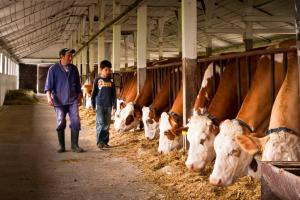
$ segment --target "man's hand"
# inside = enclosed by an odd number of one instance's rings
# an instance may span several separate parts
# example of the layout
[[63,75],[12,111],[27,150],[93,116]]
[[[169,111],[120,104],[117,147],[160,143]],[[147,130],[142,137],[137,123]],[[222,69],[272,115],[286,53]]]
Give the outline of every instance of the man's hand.
[[82,104],[82,102],[83,98],[81,93],[78,97],[78,106],[81,106]]
[[53,97],[52,99],[51,92],[49,91],[47,91],[47,99],[48,103],[50,106],[54,106]]

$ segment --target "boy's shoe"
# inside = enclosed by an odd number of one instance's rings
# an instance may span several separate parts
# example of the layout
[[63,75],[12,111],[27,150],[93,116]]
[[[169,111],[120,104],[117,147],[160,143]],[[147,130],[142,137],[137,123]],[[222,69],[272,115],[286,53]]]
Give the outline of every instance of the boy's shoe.
[[111,148],[111,146],[107,144],[104,143],[103,146],[103,148]]

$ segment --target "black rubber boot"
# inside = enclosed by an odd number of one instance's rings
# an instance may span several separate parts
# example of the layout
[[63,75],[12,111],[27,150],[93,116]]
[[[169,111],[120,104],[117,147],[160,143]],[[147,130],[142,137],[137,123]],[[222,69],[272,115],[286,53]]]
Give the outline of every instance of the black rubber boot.
[[80,153],[84,151],[83,149],[79,147],[78,143],[79,131],[71,130],[71,148],[73,152],[75,152]]
[[58,139],[60,148],[59,148],[57,152],[60,153],[66,152],[65,151],[65,135],[64,130],[60,131],[57,131]]

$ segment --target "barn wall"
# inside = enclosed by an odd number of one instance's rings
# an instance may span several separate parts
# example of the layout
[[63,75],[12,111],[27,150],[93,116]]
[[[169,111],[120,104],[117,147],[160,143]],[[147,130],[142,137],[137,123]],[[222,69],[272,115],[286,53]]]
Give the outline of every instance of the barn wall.
[[8,90],[12,90],[17,89],[17,76],[12,75],[8,75],[0,74],[0,106],[2,106],[4,101],[5,95]]
[[35,92],[37,92],[37,65],[21,64],[20,63],[19,71],[20,69],[19,77],[19,88],[21,89],[25,89],[32,90]]

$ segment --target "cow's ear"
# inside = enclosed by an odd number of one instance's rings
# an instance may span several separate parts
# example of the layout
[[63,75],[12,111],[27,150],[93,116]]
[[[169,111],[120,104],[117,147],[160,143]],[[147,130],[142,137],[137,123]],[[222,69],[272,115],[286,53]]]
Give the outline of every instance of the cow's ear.
[[237,135],[235,138],[236,141],[242,149],[248,153],[253,155],[261,151],[263,148],[268,138],[267,137],[261,138],[254,137],[247,135]]

